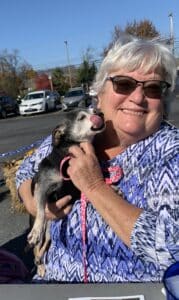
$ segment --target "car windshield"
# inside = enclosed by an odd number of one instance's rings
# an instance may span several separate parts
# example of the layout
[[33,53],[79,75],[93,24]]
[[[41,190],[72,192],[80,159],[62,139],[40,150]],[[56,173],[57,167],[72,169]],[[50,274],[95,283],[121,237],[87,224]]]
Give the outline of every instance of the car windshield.
[[70,91],[66,93],[65,97],[70,97],[79,96],[83,95],[83,91],[81,90],[76,90],[74,91]]
[[35,99],[43,98],[43,93],[38,93],[34,94],[29,94],[25,96],[24,100],[28,100]]

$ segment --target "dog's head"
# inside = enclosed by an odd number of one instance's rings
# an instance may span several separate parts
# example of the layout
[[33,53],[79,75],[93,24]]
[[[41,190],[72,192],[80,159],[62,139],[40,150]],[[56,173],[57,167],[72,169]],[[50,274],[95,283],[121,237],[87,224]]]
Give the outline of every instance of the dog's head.
[[61,121],[59,125],[53,130],[52,135],[52,145],[58,147],[64,140],[64,142],[79,143],[85,141],[92,141],[94,136],[104,130],[105,126],[104,120],[102,114],[98,114],[85,109],[78,109],[67,112],[61,113]]

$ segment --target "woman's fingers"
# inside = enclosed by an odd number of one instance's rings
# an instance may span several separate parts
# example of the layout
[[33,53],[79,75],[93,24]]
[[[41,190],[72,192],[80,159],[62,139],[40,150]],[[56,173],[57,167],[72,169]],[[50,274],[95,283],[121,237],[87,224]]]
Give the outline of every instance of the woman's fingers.
[[89,142],[82,142],[81,144],[80,142],[80,147],[83,151],[84,152],[87,154],[95,154],[94,148],[92,144]]
[[73,198],[69,195],[66,196],[60,199],[53,203],[48,203],[45,210],[46,214],[46,217],[49,219],[54,219],[52,220],[64,218],[71,210],[72,208],[71,199]]
[[68,195],[56,201],[55,204],[58,210],[60,210],[69,204],[72,199],[72,196],[70,195]]

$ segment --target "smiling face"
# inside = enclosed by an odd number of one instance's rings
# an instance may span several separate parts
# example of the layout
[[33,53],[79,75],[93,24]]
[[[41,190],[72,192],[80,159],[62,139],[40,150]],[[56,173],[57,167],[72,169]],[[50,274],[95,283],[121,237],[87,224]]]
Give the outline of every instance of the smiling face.
[[[107,132],[109,137],[111,133],[111,130],[115,130],[120,144],[128,145],[136,142],[148,136],[156,131],[159,127],[162,119],[163,113],[163,106],[162,99],[156,98],[149,98],[144,95],[143,87],[142,85],[138,85],[135,90],[128,95],[120,94],[116,93],[113,89],[113,85],[111,81],[107,80],[104,87],[103,91],[98,95],[98,108],[104,113],[104,117],[107,124]],[[162,80],[162,76],[154,72],[143,75],[139,70],[131,72],[125,72],[124,70],[120,70],[120,72],[114,72],[108,75],[112,77],[118,75],[128,76],[133,78],[138,81],[157,80]]]

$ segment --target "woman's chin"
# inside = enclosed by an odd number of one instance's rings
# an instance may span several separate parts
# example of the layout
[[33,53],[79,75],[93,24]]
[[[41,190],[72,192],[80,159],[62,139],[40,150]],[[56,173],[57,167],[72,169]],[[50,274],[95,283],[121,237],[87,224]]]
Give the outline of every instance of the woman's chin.
[[[130,138],[130,137],[137,141],[147,136],[147,134],[145,126],[123,126],[123,128],[120,128],[120,131],[124,133],[124,134]],[[148,136],[150,134],[149,132]]]

